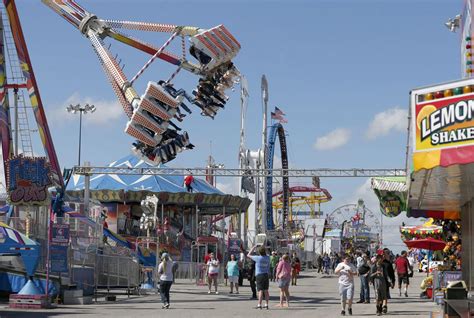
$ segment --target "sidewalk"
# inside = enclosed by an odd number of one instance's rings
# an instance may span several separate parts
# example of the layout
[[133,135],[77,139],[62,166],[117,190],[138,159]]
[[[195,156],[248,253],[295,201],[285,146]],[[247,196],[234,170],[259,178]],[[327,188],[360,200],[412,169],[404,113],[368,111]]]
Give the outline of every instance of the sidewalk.
[[[324,276],[318,275],[314,272],[303,272],[297,286],[290,286],[291,300],[289,309],[283,309],[275,307],[278,302],[278,289],[276,283],[271,283],[270,293],[271,297],[269,310],[254,309],[257,303],[255,300],[249,300],[251,293],[248,281],[244,281],[245,286],[241,287],[239,295],[229,294],[229,286],[220,286],[218,295],[212,294],[207,294],[207,287],[194,285],[187,283],[178,283],[173,285],[171,291],[171,308],[167,310],[162,310],[159,295],[133,296],[129,299],[125,296],[120,296],[116,302],[108,302],[100,301],[92,305],[82,306],[60,306],[56,309],[37,311],[14,311],[4,307],[0,309],[0,318],[9,317],[112,317],[116,318],[123,317],[143,318],[148,317],[174,317],[178,318],[197,317],[218,317],[222,318],[253,317],[340,317],[340,308],[336,276]],[[431,312],[437,311],[437,306],[431,301],[419,299],[419,285],[424,276],[416,273],[409,290],[409,297],[398,297],[398,289],[391,290],[393,299],[388,304],[389,313],[384,317],[430,317]],[[370,304],[353,304],[353,317],[360,317],[375,316],[375,303]],[[355,297],[354,301],[358,300],[360,280],[356,279]]]

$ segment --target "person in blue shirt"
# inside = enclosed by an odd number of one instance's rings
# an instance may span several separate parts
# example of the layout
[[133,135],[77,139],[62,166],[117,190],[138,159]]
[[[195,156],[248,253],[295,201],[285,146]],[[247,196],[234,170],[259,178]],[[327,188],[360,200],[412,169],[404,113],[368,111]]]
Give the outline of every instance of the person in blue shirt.
[[269,285],[270,263],[270,257],[266,254],[266,250],[264,246],[260,246],[258,251],[259,255],[253,255],[255,250],[258,246],[254,246],[249,252],[248,257],[252,259],[255,263],[255,269],[256,281],[258,293],[258,302],[257,309],[262,309],[262,301],[265,296],[265,304],[263,308],[269,309],[268,305],[269,301]]
[[239,263],[236,259],[234,254],[230,254],[231,259],[228,262],[226,266],[228,278],[230,283],[230,294],[234,293],[233,292],[234,287],[235,285],[236,294],[239,294],[238,286],[239,270]]

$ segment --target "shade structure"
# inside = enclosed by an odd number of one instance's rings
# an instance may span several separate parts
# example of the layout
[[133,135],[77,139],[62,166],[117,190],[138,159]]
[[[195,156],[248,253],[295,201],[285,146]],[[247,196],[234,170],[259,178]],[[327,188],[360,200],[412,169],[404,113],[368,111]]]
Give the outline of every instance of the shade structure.
[[[184,185],[184,176],[158,175],[138,175],[116,174],[100,174],[91,177],[90,182],[90,188],[92,191],[105,189],[114,191],[137,192],[143,191],[154,192],[166,192],[173,193],[186,192]],[[111,167],[148,168],[152,166],[132,155],[130,155],[113,162],[107,166]],[[194,192],[209,194],[225,194],[208,183],[204,180],[198,178],[194,178],[193,187]],[[84,177],[79,175],[74,175],[68,185],[67,191],[75,191],[84,189]],[[173,170],[173,169],[161,164],[160,167],[164,170]]]
[[447,243],[441,240],[431,238],[427,238],[425,239],[421,239],[403,242],[408,246],[406,247],[412,248],[423,249],[432,251],[443,250]]

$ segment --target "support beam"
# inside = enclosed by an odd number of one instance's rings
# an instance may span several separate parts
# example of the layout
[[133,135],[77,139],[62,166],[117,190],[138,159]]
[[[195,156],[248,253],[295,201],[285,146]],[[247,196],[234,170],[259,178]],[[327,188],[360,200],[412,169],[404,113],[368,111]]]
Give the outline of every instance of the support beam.
[[[401,176],[406,176],[406,169],[400,169],[396,168],[390,169],[366,169],[362,168],[342,169],[331,169],[327,168],[311,169],[240,169],[214,168],[213,172],[215,176],[226,177],[239,177],[243,176],[262,177],[271,176],[275,178],[279,178],[286,176],[293,178],[322,177],[378,177]],[[183,176],[187,175],[191,173],[195,176],[205,177],[207,174],[207,168],[161,168],[157,167],[141,168],[115,167],[105,167],[101,166],[91,167],[76,166],[72,169],[74,174],[83,175],[87,173],[92,174],[108,174],[137,175],[160,175]]]

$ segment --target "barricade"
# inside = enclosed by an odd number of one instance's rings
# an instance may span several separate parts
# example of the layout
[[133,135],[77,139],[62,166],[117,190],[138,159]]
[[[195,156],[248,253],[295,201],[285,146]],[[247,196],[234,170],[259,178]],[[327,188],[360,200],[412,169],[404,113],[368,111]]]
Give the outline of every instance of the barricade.
[[130,292],[138,289],[140,285],[140,266],[137,261],[130,257],[113,255],[114,256],[106,255],[96,255],[96,289],[107,289],[108,292],[111,289],[126,289],[129,296]]

